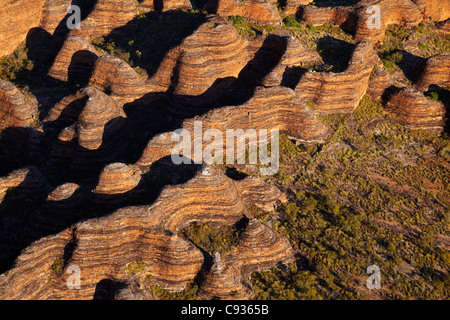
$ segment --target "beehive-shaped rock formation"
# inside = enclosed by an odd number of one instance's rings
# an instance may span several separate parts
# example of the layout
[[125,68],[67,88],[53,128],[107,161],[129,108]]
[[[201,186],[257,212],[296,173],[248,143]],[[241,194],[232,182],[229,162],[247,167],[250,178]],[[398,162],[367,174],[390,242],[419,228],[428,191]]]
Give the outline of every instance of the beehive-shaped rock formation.
[[49,75],[55,78],[63,81],[68,80],[70,69],[75,70],[80,73],[87,74],[91,72],[97,58],[100,54],[96,50],[90,43],[90,42],[83,38],[78,36],[69,36],[64,43],[56,58],[49,72]]
[[242,235],[241,235],[237,246],[230,255],[229,259],[232,260],[235,264],[242,265],[241,269],[244,279],[248,277],[255,271],[267,270],[280,261],[286,263],[294,261],[294,252],[288,240],[280,235],[264,224],[255,219],[250,219]]
[[278,86],[282,84],[286,77],[287,73],[287,68],[292,67],[297,67],[306,64],[317,63],[321,61],[321,58],[317,51],[305,48],[299,40],[291,35],[287,30],[282,29],[278,29],[266,39],[264,48],[268,55],[273,54],[273,59],[277,62],[275,66],[264,78],[261,84],[264,86]]
[[9,127],[24,127],[29,125],[38,120],[38,107],[37,100],[33,97],[23,94],[15,85],[8,81],[0,79],[0,131]]
[[[203,254],[191,243],[176,235],[176,231],[195,221],[216,225],[232,225],[243,216],[244,208],[241,196],[233,181],[213,167],[202,169],[192,180],[182,185],[166,188],[152,206],[128,207],[120,209],[105,217],[81,222],[57,234],[43,238],[25,249],[16,261],[14,268],[0,276],[0,297],[7,299],[89,299],[93,297],[97,283],[106,278],[111,278],[121,281],[129,277],[130,264],[139,262],[142,267],[143,276],[151,274],[159,286],[171,291],[183,290],[187,283],[193,280],[203,267]],[[249,257],[248,264],[243,256],[239,258],[239,264],[256,270],[269,264],[289,260],[290,252],[289,248],[283,248],[285,255],[279,255],[277,246],[284,242],[277,240],[279,236],[268,236],[263,232],[254,232],[251,224],[246,232],[250,234],[242,239],[243,248],[233,254],[241,252]],[[71,265],[79,266],[82,274],[81,290],[67,290],[67,279],[69,275],[64,272]],[[257,248],[267,247],[258,253],[246,248],[251,244]],[[261,254],[260,264],[253,261],[254,255]],[[59,260],[61,270],[55,267]],[[265,242],[258,245],[258,238]],[[219,265],[218,273],[222,271]]]
[[62,23],[64,18],[68,15],[68,9],[72,4],[79,5],[80,0],[74,0],[76,1],[68,0],[45,0],[42,9],[42,15],[39,26],[44,29],[52,35],[56,30]]
[[427,91],[431,85],[435,85],[446,88],[446,87],[450,87],[450,54],[442,54],[431,57],[427,60],[424,65],[418,79],[417,84],[418,88],[423,91]]
[[87,39],[90,39],[107,34],[116,28],[126,25],[130,21],[137,15],[137,1],[133,0],[98,0],[94,6],[88,17],[81,21],[80,27],[79,29],[75,28],[71,30],[71,34],[83,37]]
[[89,85],[105,92],[110,92],[111,97],[121,103],[131,102],[140,97],[152,89],[146,89],[146,78],[139,76],[135,70],[127,63],[119,58],[108,55],[102,55],[97,60],[91,77],[89,81]]
[[374,66],[377,64],[378,58],[370,43],[362,41],[356,45],[348,66],[346,70],[340,73],[307,71],[296,86],[296,91],[299,97],[305,101],[310,101],[314,103],[316,112],[320,114],[349,113],[354,110],[365,93],[368,87],[370,76]]
[[26,39],[29,29],[33,27],[37,27],[40,21],[41,17],[42,8],[44,4],[45,0],[21,0],[17,1],[3,0],[0,3],[0,34],[2,35],[0,39],[0,58],[14,51],[15,48]]
[[81,90],[73,96],[64,99],[49,112],[48,121],[62,121],[67,124],[72,120],[73,124],[63,129],[56,140],[52,149],[52,158],[56,160],[63,158],[70,161],[73,169],[80,170],[88,170],[98,166],[108,163],[111,158],[124,147],[122,142],[126,137],[126,116],[122,108],[110,97],[101,91],[92,87],[88,87]]
[[386,104],[385,109],[388,112],[396,115],[400,123],[411,129],[424,129],[434,133],[439,133],[443,131],[444,121],[443,119],[446,111],[444,105],[440,102],[426,98],[421,92],[417,92],[410,88],[404,88],[390,96]]
[[226,263],[222,258],[218,252],[217,252],[214,257],[213,265],[204,282],[200,287],[198,295],[200,299],[209,300],[229,300],[240,299],[242,300],[251,298],[252,294],[250,289],[244,285],[243,280],[239,277],[239,272],[232,263]]
[[33,198],[40,197],[45,193],[47,186],[47,182],[43,174],[38,168],[30,166],[30,167],[19,169],[14,171],[3,177],[0,177],[0,200],[4,199],[8,192],[14,189],[14,193],[23,197],[24,199],[29,198],[28,200]]
[[[300,140],[309,141],[321,141],[329,134],[330,129],[321,122],[310,109],[301,102],[294,91],[285,87],[273,87],[271,88],[259,88],[248,102],[240,106],[225,107],[213,110],[202,116],[188,119],[183,122],[182,129],[187,131],[192,141],[192,149],[196,143],[201,145],[203,149],[208,145],[213,149],[226,146],[226,130],[255,130],[258,139],[265,139],[262,144],[270,142],[270,131],[276,129]],[[176,139],[172,139],[174,133],[167,132],[154,137],[148,144],[137,164],[144,166],[149,165],[161,158],[172,154],[172,150],[177,144]],[[209,129],[214,129],[222,132],[222,140],[219,136],[212,144],[207,143],[203,144],[201,140],[204,133]],[[200,135],[195,134],[196,126],[201,123]],[[267,130],[267,136],[261,136],[260,130]],[[184,156],[194,156],[194,150],[191,149],[190,153]],[[244,150],[236,150],[237,153]]]
[[136,187],[139,183],[141,179],[141,173],[139,169],[122,163],[113,163],[105,167],[99,178],[99,183],[95,189],[93,193],[104,194],[113,194],[124,193],[131,190]]
[[156,92],[164,92],[170,89],[170,93],[176,95],[180,100],[190,102],[189,97],[203,95],[206,101],[216,96],[220,90],[220,85],[216,85],[218,80],[237,76],[244,66],[250,60],[250,56],[246,49],[246,45],[243,41],[234,27],[221,16],[209,16],[203,24],[190,36],[185,39],[181,45],[169,51],[164,59],[155,75],[149,80]]
[[418,25],[422,20],[430,17],[434,20],[441,21],[449,18],[449,5],[447,1],[442,5],[436,3],[438,2],[423,0],[363,0],[352,6],[336,6],[328,7],[316,6],[312,4],[305,5],[301,5],[297,10],[290,8],[289,14],[296,12],[304,23],[314,25],[320,25],[330,22],[340,25],[354,32],[356,40],[364,40],[373,43],[383,42],[386,28],[389,24],[398,24],[409,27]]

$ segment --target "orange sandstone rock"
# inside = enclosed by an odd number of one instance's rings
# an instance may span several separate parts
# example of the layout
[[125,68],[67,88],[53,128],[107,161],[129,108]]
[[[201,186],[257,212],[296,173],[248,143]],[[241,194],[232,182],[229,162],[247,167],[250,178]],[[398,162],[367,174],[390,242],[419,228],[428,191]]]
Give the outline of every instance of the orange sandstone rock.
[[36,98],[24,94],[13,84],[11,82],[0,79],[0,131],[9,127],[23,127],[28,126],[33,122],[38,120],[38,104]]
[[403,88],[391,95],[386,103],[385,110],[390,113],[396,115],[400,123],[411,129],[422,129],[427,130],[433,133],[439,133],[443,131],[444,121],[443,119],[446,112],[444,105],[440,102],[426,98],[421,92],[417,92],[410,88]]
[[206,8],[211,12],[226,16],[242,16],[260,24],[280,24],[282,20],[276,6],[276,1],[272,0],[243,0],[241,1],[237,0],[211,0],[206,4]]
[[348,67],[345,71],[340,73],[308,71],[301,79],[296,88],[296,92],[301,99],[314,103],[315,111],[320,114],[349,113],[353,111],[358,105],[360,100],[366,92],[368,86],[371,73],[378,61],[378,57],[374,51],[371,44],[362,40],[356,46],[349,63]]
[[427,91],[431,85],[436,85],[442,87],[450,87],[450,54],[440,54],[429,58],[427,60],[422,68],[417,84],[418,88],[423,91]]

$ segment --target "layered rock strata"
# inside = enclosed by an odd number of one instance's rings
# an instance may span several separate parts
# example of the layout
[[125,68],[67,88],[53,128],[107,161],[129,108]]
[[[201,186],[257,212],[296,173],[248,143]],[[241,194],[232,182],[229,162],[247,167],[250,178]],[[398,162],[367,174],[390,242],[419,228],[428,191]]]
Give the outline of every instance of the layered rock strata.
[[106,164],[118,152],[124,147],[123,142],[126,137],[126,116],[123,110],[114,100],[104,93],[92,87],[88,87],[81,90],[73,96],[65,98],[51,110],[46,120],[61,121],[64,123],[70,123],[72,117],[76,117],[75,122],[62,130],[54,144],[52,151],[52,158],[56,160],[59,159],[65,159],[71,161],[71,167],[76,170],[84,170]]
[[147,85],[145,77],[141,77],[129,64],[119,58],[108,55],[102,55],[97,60],[91,77],[88,85],[109,93],[112,98],[122,104],[133,101],[143,96],[147,92],[151,91],[153,89]]
[[294,252],[288,240],[280,235],[264,224],[255,219],[251,219],[239,239],[237,246],[230,253],[225,254],[223,258],[218,254],[215,255],[212,268],[199,292],[200,299],[219,299],[223,300],[240,299],[248,299],[252,297],[249,280],[252,273],[256,271],[267,271],[279,261],[286,263],[294,262]]
[[64,81],[69,80],[69,73],[70,71],[89,75],[93,68],[97,58],[101,54],[85,39],[78,36],[69,36],[65,41],[63,46],[56,57],[49,71],[49,75],[57,79]]
[[[154,92],[164,92],[168,91],[183,102],[207,102],[215,98],[227,82],[226,79],[236,78],[251,57],[246,48],[246,44],[239,35],[235,28],[222,17],[218,16],[209,16],[203,24],[190,36],[185,39],[182,44],[169,51],[165,57],[156,73],[149,81],[154,87]],[[200,96],[201,98],[190,98]]]
[[138,3],[134,0],[98,0],[89,14],[85,19],[81,21],[80,28],[74,28],[70,33],[71,35],[75,35],[90,39],[110,33],[114,29],[125,25],[137,15],[137,9]]
[[51,34],[53,34],[61,24],[65,22],[64,18],[68,15],[68,9],[72,4],[79,5],[80,0],[76,1],[68,0],[46,0],[42,8],[42,16],[40,21],[39,26],[44,29]]
[[0,132],[4,129],[10,127],[25,127],[30,125],[34,122],[38,121],[39,116],[37,99],[32,96],[23,94],[15,85],[8,81],[0,79]]
[[323,115],[338,113],[350,113],[356,108],[360,100],[366,92],[369,82],[370,76],[374,67],[378,61],[378,57],[374,51],[371,44],[364,41],[360,41],[355,48],[346,70],[340,73],[328,72],[316,72],[311,70],[304,74],[295,89],[300,99],[313,103],[316,112]]
[[242,16],[254,22],[261,24],[280,24],[282,19],[277,9],[276,4],[277,2],[273,0],[241,0],[243,1],[235,0],[210,0],[206,5],[206,9],[210,12],[225,16]]
[[443,21],[450,18],[450,1],[444,1],[422,0],[412,0],[419,8],[423,14],[425,19],[430,19],[434,21]]
[[15,48],[25,40],[30,28],[38,26],[42,15],[42,8],[46,0],[21,0],[17,1],[9,0],[2,0],[0,3],[0,57],[4,56],[14,51]]
[[440,102],[432,100],[427,98],[420,92],[415,91],[411,88],[402,88],[397,92],[392,94],[389,98],[385,106],[385,111],[386,111],[395,115],[400,123],[411,129],[422,129],[427,130],[433,133],[439,133],[443,131],[444,123],[444,118],[446,111],[444,105]]
[[450,54],[441,54],[429,58],[424,64],[420,73],[419,78],[416,84],[419,89],[423,91],[427,91],[432,85],[439,86],[445,88],[450,87]]
[[383,42],[386,28],[389,24],[399,24],[407,27],[416,26],[424,19],[430,18],[434,20],[441,21],[449,18],[448,1],[438,11],[435,6],[440,6],[436,2],[425,0],[363,0],[352,6],[321,7],[313,5],[301,5],[298,10],[297,13],[301,21],[307,24],[316,25],[321,25],[328,22],[332,22],[352,31],[355,35],[355,39],[368,41],[372,43],[376,43]]
[[254,271],[265,271],[269,269],[279,261],[286,263],[294,261],[294,252],[288,240],[272,230],[271,228],[255,219],[250,219],[249,223],[240,237],[237,245],[233,251],[229,255],[228,259],[236,265],[240,265],[240,270],[244,279],[248,279]]
[[[138,262],[142,267],[142,277],[151,274],[159,286],[171,291],[182,290],[200,271],[204,262],[202,253],[191,243],[176,235],[177,231],[194,222],[218,225],[230,225],[241,219],[245,211],[243,200],[234,182],[214,167],[208,167],[198,172],[196,177],[182,185],[166,188],[152,206],[129,207],[120,209],[105,217],[81,222],[55,235],[49,236],[35,242],[23,251],[12,269],[0,276],[0,297],[7,299],[89,299],[93,297],[98,283],[104,279],[113,279],[118,282],[129,278],[132,264]],[[240,242],[241,249],[234,254],[249,256],[248,262],[244,256],[239,258],[240,264],[250,270],[264,269],[267,264],[275,264],[279,261],[290,261],[290,248],[279,245],[285,242],[277,240],[280,235],[266,235],[266,231],[260,233],[261,226],[253,226],[253,221]],[[80,290],[68,290],[66,281],[71,274],[65,272],[72,265],[80,268],[82,281]],[[67,186],[70,194],[77,186]],[[258,264],[253,260],[259,253]],[[281,250],[285,250],[284,256],[277,253]],[[258,239],[265,242],[257,245]],[[276,201],[269,197],[265,201]],[[253,252],[248,246],[255,246]],[[259,247],[267,247],[263,252]],[[267,186],[268,190],[275,187]]]
[[243,281],[243,280],[239,274],[239,271],[234,264],[228,262],[223,260],[219,253],[215,253],[214,260],[211,269],[199,290],[198,297],[203,300],[231,300],[238,299],[243,300],[252,298],[252,293],[248,286]]
[[261,85],[268,87],[269,86],[278,86],[283,84],[289,75],[289,68],[293,68],[308,64],[308,65],[321,62],[321,58],[317,51],[305,48],[299,40],[291,35],[287,30],[279,29],[266,38],[265,44],[262,48],[265,56],[272,56],[276,63],[275,67],[263,78]]
[[[194,145],[200,145],[206,148],[202,141],[203,135],[208,129],[213,129],[223,135],[217,135],[212,142],[207,144],[211,150],[218,150],[224,148],[227,130],[255,130],[260,144],[270,143],[270,133],[272,129],[276,129],[300,140],[307,141],[321,141],[329,134],[330,129],[319,121],[314,113],[300,101],[294,91],[285,87],[273,87],[271,88],[258,88],[252,98],[245,105],[225,107],[213,110],[204,115],[185,120],[182,127],[189,135],[192,140],[192,148],[186,156],[194,156]],[[147,166],[161,158],[172,154],[174,147],[178,144],[177,139],[173,139],[174,133],[168,132],[154,137],[148,144],[137,164]],[[261,138],[259,131],[266,129],[269,133]],[[200,135],[195,133],[196,127],[201,122]],[[236,149],[236,153],[244,152]],[[248,147],[249,143],[241,146]],[[224,156],[227,151],[223,151]]]

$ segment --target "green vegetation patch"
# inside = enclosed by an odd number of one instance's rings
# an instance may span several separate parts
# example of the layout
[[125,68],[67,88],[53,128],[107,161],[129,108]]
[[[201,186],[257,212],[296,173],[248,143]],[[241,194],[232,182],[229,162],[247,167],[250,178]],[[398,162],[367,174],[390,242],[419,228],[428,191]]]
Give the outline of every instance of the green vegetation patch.
[[184,238],[188,239],[198,247],[201,248],[211,256],[212,256],[218,251],[221,255],[232,250],[232,248],[236,246],[238,238],[238,231],[236,226],[223,226],[216,228],[203,224],[193,224],[183,230],[181,234]]
[[[393,117],[385,113],[380,104],[365,96],[353,114],[338,114],[320,118],[335,130],[323,145],[298,145],[282,135],[280,142],[280,172],[268,180],[286,191],[290,200],[277,208],[281,218],[271,220],[274,229],[288,238],[299,254],[298,260],[291,265],[275,267],[266,272],[257,272],[252,275],[253,290],[258,299],[365,299],[374,294],[383,299],[449,299],[449,252],[441,246],[441,238],[448,236],[448,224],[450,220],[450,167],[446,157],[449,141],[447,134],[439,136],[420,130],[411,130],[395,123]],[[382,290],[367,290],[365,283],[367,279],[366,268],[373,264],[380,266]]]

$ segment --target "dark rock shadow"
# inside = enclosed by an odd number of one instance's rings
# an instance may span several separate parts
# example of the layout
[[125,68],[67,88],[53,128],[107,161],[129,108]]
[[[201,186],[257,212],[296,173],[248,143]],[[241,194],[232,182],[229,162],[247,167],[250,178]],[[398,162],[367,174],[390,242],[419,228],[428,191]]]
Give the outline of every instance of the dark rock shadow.
[[[177,165],[173,164],[171,157],[167,156],[155,162],[149,170],[142,174],[140,183],[130,191],[119,194],[101,194],[93,193],[94,185],[83,185],[67,199],[60,201],[45,200],[52,190],[45,180],[41,183],[49,187],[43,188],[36,185],[36,173],[30,175],[19,186],[8,191],[6,196],[0,204],[0,230],[4,230],[0,234],[0,274],[10,269],[21,251],[37,240],[52,234],[56,234],[83,220],[102,217],[113,213],[120,208],[132,206],[151,205],[158,197],[165,186],[185,183],[195,176],[202,166],[185,164]],[[77,245],[76,229],[74,227],[71,239],[66,245],[64,251],[64,261],[69,261]],[[46,178],[42,174],[42,179]]]
[[288,38],[274,34],[270,34],[264,41],[261,47],[257,51],[254,56],[240,72],[236,81],[225,90],[224,94],[221,95],[218,100],[220,105],[239,105],[249,100],[254,94],[256,87],[260,86],[263,80],[277,65],[286,51]]
[[317,49],[325,65],[324,67],[329,71],[338,73],[346,70],[355,48],[355,45],[349,43],[345,41],[334,38],[329,36],[326,36],[318,40]]
[[97,283],[93,298],[93,300],[114,300],[116,288],[116,283],[114,280],[110,279],[102,279],[101,281]]
[[139,67],[145,69],[150,77],[154,75],[162,60],[169,50],[179,45],[185,38],[193,33],[205,20],[206,15],[199,13],[190,13],[177,10],[162,12],[156,10],[144,14],[130,21],[124,26],[117,28],[104,37],[104,41],[98,45],[103,49],[107,49],[108,43],[114,42],[116,48],[120,48],[123,52],[129,53],[129,61],[132,67]]
[[360,2],[362,0],[315,0],[314,2],[315,6],[320,7],[335,7],[344,6],[342,7],[352,6]]
[[79,86],[83,87],[87,85],[94,69],[95,64],[97,60],[97,55],[87,50],[81,50],[74,53],[71,60],[70,64],[68,68],[68,81],[74,84],[78,84]]
[[308,69],[301,67],[297,66],[293,66],[291,67],[287,67],[284,72],[282,78],[281,84],[279,85],[283,86],[288,87],[294,90],[297,85],[300,81],[302,77],[308,70]]
[[407,79],[414,83],[417,81],[421,73],[423,66],[425,65],[426,59],[420,57],[410,53],[404,50],[398,50],[402,57],[398,65]]
[[33,128],[15,127],[10,127],[0,131],[0,176],[6,175],[10,172],[23,167],[31,165],[38,166],[42,165],[44,160],[44,156],[42,153],[41,147],[42,133]]

